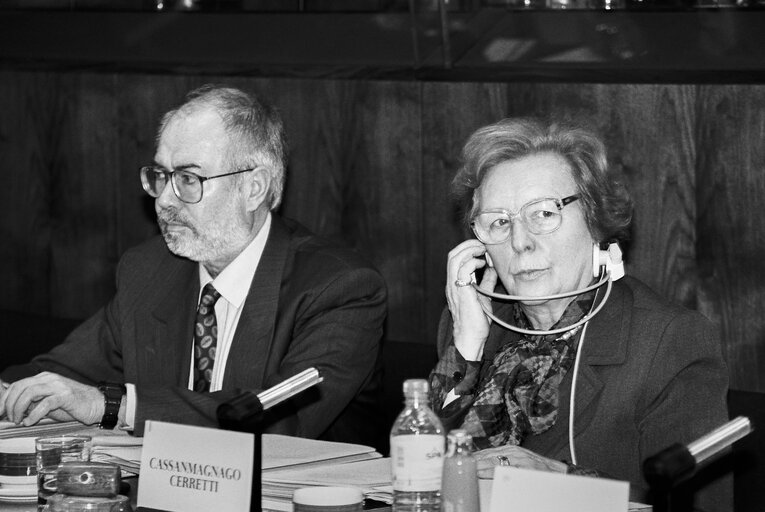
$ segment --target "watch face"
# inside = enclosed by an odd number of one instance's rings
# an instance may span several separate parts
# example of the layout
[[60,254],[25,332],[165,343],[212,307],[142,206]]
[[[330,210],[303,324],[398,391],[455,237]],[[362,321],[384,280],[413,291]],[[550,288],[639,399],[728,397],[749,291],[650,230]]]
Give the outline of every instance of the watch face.
[[114,399],[120,399],[125,393],[123,386],[116,384],[102,384],[97,387],[104,393],[107,398]]

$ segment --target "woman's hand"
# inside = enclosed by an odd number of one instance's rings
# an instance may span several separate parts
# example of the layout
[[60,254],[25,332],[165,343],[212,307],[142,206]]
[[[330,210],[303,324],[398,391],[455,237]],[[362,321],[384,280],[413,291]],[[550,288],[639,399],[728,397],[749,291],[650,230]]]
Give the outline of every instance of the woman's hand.
[[497,447],[481,450],[475,453],[479,478],[493,478],[494,471],[495,467],[501,465],[528,469],[562,473],[566,473],[568,468],[567,464],[563,462],[541,456],[530,450],[514,445]]
[[[479,294],[471,285],[475,271],[486,266],[486,260],[482,257],[486,252],[486,248],[480,241],[473,239],[461,243],[449,252],[447,266],[446,298],[453,320],[453,331],[455,346],[466,360],[476,361],[481,358],[484,345],[489,333],[490,321],[483,311],[481,304],[491,311],[491,304],[488,298]],[[497,272],[489,266],[484,272],[482,282],[478,285],[482,290],[493,291],[497,281]]]

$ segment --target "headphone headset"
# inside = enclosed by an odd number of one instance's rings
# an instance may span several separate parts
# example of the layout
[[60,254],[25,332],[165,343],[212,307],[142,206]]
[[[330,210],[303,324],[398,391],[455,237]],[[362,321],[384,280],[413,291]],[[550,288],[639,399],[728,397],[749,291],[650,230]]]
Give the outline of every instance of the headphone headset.
[[622,256],[622,252],[617,242],[608,242],[607,248],[603,249],[601,244],[597,243],[593,244],[593,276],[598,278],[601,274],[601,268],[605,269],[605,273],[609,273],[611,280],[615,281],[625,276],[625,270]]
[[[607,274],[610,272],[612,280],[617,280],[625,276],[625,270],[623,260],[623,254],[617,242],[609,242],[605,250],[601,247],[605,244],[597,243],[593,244],[593,277],[599,277],[601,274],[601,266]],[[488,252],[484,254],[488,267],[493,268],[494,264]]]
[[[534,335],[541,335],[554,334],[566,332],[563,336],[570,336],[576,334],[580,326],[583,326],[575,359],[573,370],[569,404],[569,447],[572,465],[577,463],[574,441],[574,421],[576,382],[588,322],[601,310],[610,295],[613,282],[625,276],[625,270],[621,250],[617,242],[608,242],[604,249],[600,243],[593,244],[592,269],[593,277],[601,279],[596,283],[584,288],[565,293],[547,296],[533,297],[498,294],[481,290],[475,281],[472,286],[479,293],[487,297],[508,300],[548,300],[562,298],[582,294],[594,289],[599,289],[603,284],[607,284],[605,295],[596,308],[594,301],[590,312],[577,322],[569,326],[553,330],[529,330],[508,324],[500,320],[482,305],[485,314],[495,322],[508,329],[525,334]],[[484,254],[488,266],[494,268],[493,262],[488,252]]]
[[[582,294],[601,287],[604,283],[607,287],[604,298],[592,311],[577,322],[569,326],[551,330],[530,330],[511,325],[499,319],[490,311],[482,305],[485,314],[493,321],[507,329],[529,335],[543,335],[563,333],[585,324],[601,310],[610,294],[613,281],[622,278],[625,274],[621,250],[616,242],[610,242],[607,249],[601,249],[597,242],[593,247],[593,276],[600,279],[595,283],[586,287],[568,292],[544,296],[521,296],[504,294],[482,290],[473,278],[472,286],[480,294],[494,299],[520,301],[554,300]],[[488,267],[493,267],[493,262],[488,253],[484,253]]]

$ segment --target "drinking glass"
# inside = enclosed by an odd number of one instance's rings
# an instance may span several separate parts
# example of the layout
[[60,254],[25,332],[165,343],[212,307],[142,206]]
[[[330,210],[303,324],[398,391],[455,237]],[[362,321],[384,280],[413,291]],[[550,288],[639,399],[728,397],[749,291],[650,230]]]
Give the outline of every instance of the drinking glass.
[[82,435],[57,435],[59,436],[40,437],[35,440],[35,447],[38,490],[38,511],[44,510],[49,497],[57,492],[56,478],[56,474],[59,464],[70,461],[85,462],[90,460],[92,445],[92,437]]

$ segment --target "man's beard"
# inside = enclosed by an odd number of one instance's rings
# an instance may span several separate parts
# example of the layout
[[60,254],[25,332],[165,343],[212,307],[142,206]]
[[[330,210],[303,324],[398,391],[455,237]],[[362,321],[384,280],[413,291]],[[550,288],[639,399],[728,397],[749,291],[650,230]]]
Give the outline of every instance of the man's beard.
[[[160,210],[157,214],[157,220],[162,235],[170,251],[176,255],[197,262],[206,263],[217,259],[231,251],[246,235],[242,233],[239,225],[234,222],[226,222],[225,224],[208,226],[204,233],[193,222],[173,207]],[[169,229],[169,225],[184,226],[185,230],[178,231]]]
[[[157,213],[157,221],[162,235],[170,251],[178,256],[185,257],[194,261],[200,261],[201,249],[205,245],[205,241],[193,223],[179,212],[173,208],[168,208],[162,210]],[[186,227],[186,232],[172,230],[168,229],[170,225]]]

